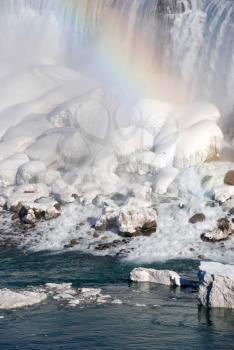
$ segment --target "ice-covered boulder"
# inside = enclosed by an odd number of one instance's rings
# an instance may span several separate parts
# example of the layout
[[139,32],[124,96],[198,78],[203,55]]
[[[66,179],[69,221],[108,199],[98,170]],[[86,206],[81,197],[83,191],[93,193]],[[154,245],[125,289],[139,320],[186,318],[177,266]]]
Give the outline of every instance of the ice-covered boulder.
[[122,207],[119,212],[117,220],[120,233],[128,237],[144,235],[149,235],[156,231],[157,225],[157,213],[156,209],[152,208],[143,207],[139,208],[126,206],[128,207]]
[[228,219],[225,217],[226,218],[222,218],[217,221],[217,228],[216,228],[212,231],[210,231],[206,232],[201,235],[201,239],[206,242],[217,242],[227,240],[232,233],[232,226]]
[[106,207],[102,215],[96,223],[95,228],[98,230],[106,230],[114,228],[122,235],[127,237],[131,237],[145,235],[147,236],[151,234],[156,231],[157,225],[157,213],[156,209],[142,206],[134,206],[129,204],[121,208],[113,207]]
[[85,159],[87,159],[90,154],[88,146],[80,132],[72,132],[67,135],[59,142],[58,149],[59,153],[61,156],[62,160],[66,163],[78,164],[82,163]]
[[215,262],[201,262],[198,275],[199,279],[199,303],[204,306],[208,307],[229,308],[234,308],[234,265],[227,265]]
[[131,271],[130,276],[131,281],[142,282],[148,282],[166,285],[179,286],[181,286],[183,283],[181,279],[180,275],[173,271],[167,270],[159,270],[148,268],[139,267]]
[[52,199],[42,199],[37,202],[26,202],[22,203],[21,208],[18,214],[21,221],[27,224],[35,224],[38,220],[42,219],[47,220],[51,220],[57,218],[60,214],[60,204],[54,200]]
[[22,165],[18,170],[16,176],[16,181],[17,185],[20,185],[25,184],[38,182],[38,177],[39,173],[44,172],[45,172],[46,168],[46,164],[41,161],[31,161]]
[[149,151],[153,146],[154,142],[154,138],[152,134],[142,128],[134,127],[128,127],[126,128],[121,128],[116,131],[113,136],[113,142],[114,152],[119,159],[126,160],[129,156],[138,152]]
[[230,186],[226,184],[222,184],[222,185],[215,186],[212,191],[213,196],[216,201],[223,203],[229,199],[234,196],[234,186]]
[[155,192],[159,194],[164,194],[167,192],[168,188],[173,182],[176,178],[179,173],[179,170],[173,167],[164,167],[166,168],[162,168],[156,176],[155,179]]
[[68,184],[62,179],[57,179],[52,186],[52,192],[54,196],[59,202],[63,204],[67,203],[71,203],[75,201],[76,199],[80,194],[74,186]]
[[38,184],[34,184],[20,185],[15,187],[9,188],[6,192],[5,190],[4,194],[7,198],[7,208],[17,212],[20,208],[22,203],[29,202],[33,202],[42,198],[48,198],[50,194],[49,188],[45,184],[37,183]]
[[[51,131],[44,134],[37,138],[37,140],[27,149],[25,153],[29,156],[31,160],[39,160],[45,163],[47,166],[58,163],[60,159],[60,155],[58,151],[58,146],[59,142],[64,135],[65,132],[59,132],[59,130],[54,130],[56,131]],[[63,131],[63,128],[59,128],[57,129],[62,129]]]
[[155,136],[160,132],[164,124],[168,118],[169,117],[171,108],[172,108],[170,103],[166,103],[166,102],[154,99],[142,99],[138,101],[137,106],[139,110],[138,123],[139,126],[143,127]]
[[176,145],[176,149],[174,163],[174,167],[184,167],[193,166],[200,163],[204,162],[211,154],[220,150],[223,138],[223,135],[221,130],[215,122],[210,120],[203,120],[187,129],[180,131],[178,139]]
[[29,161],[29,159],[26,154],[22,153],[23,154],[17,154],[6,159],[0,162],[0,186],[3,187],[14,185],[16,181],[16,175],[19,167],[25,163]]

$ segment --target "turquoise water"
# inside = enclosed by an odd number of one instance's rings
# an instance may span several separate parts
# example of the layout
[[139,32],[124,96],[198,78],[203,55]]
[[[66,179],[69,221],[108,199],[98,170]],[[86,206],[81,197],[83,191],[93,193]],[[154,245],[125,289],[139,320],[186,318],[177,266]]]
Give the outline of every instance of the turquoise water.
[[[121,305],[111,304],[93,304],[73,307],[65,305],[58,301],[49,298],[43,303],[26,308],[16,310],[0,311],[0,315],[5,317],[0,319],[0,350],[6,350],[20,349],[27,350],[65,350],[124,349],[128,350],[157,349],[231,349],[233,344],[234,312],[229,310],[209,310],[197,308],[197,287],[181,289],[174,289],[169,287],[150,284],[131,284],[128,279],[129,271],[135,266],[111,257],[97,257],[73,252],[64,254],[37,253],[24,256],[20,251],[3,251],[0,256],[0,288],[20,289],[30,286],[40,286],[50,282],[58,283],[65,282],[72,282],[74,287],[87,287],[102,288],[102,292],[122,301]],[[198,262],[180,260],[150,266],[173,269],[192,279],[196,277]]]

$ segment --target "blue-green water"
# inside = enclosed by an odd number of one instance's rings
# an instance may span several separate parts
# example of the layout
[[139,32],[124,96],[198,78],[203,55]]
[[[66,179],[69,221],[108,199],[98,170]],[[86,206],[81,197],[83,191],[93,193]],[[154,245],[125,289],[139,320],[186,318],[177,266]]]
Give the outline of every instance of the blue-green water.
[[[131,284],[128,279],[129,271],[135,266],[111,257],[96,257],[75,252],[63,254],[38,253],[24,256],[20,251],[5,251],[0,254],[0,288],[16,289],[31,286],[40,286],[50,282],[58,283],[65,282],[72,282],[74,287],[101,287],[103,292],[122,300],[122,304],[93,304],[73,307],[62,304],[58,301],[49,298],[43,303],[26,308],[0,312],[5,317],[0,319],[0,350],[6,350],[20,349],[25,350],[67,350],[124,349],[128,350],[157,349],[233,349],[234,312],[229,310],[209,310],[197,308],[197,288],[175,289],[164,286],[149,284]],[[198,262],[186,261],[170,261],[166,263],[151,265],[156,267],[173,269],[190,278],[196,278]]]

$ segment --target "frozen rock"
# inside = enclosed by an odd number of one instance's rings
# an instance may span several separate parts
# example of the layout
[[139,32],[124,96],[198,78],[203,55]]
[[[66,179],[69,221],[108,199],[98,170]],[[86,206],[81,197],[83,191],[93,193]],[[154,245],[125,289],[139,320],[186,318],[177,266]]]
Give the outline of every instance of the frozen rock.
[[196,165],[205,161],[209,156],[215,152],[219,152],[223,139],[223,135],[220,129],[215,122],[209,120],[205,120],[193,125],[189,128],[180,132],[176,147],[176,150],[174,164],[175,167],[186,167]]
[[42,219],[47,220],[51,220],[58,217],[60,214],[60,204],[52,199],[43,199],[35,203],[29,202],[25,202],[23,203],[19,212],[19,217],[21,221],[27,224],[35,224],[38,220]]
[[80,194],[76,189],[75,187],[68,184],[64,181],[61,179],[59,179],[55,181],[55,182],[52,186],[52,192],[57,200],[61,203],[63,204],[67,203],[71,203],[75,201],[78,196],[80,196]]
[[159,100],[153,99],[143,99],[138,101],[137,106],[139,109],[139,117],[138,124],[142,127],[143,127],[155,136],[160,132],[164,124],[168,117],[169,117],[171,108],[171,104]]
[[46,169],[46,170],[39,173],[38,172],[37,178],[38,182],[46,184],[47,186],[51,186],[57,181],[61,179],[61,176],[59,171],[51,169]]
[[167,270],[159,270],[148,268],[139,267],[131,271],[130,276],[131,281],[142,282],[148,282],[166,285],[179,286],[183,285],[183,281],[180,276],[180,275],[173,271]]
[[225,240],[227,240],[232,233],[232,228],[230,223],[228,219],[226,218],[222,218],[218,220],[217,225],[218,227],[212,231],[204,233],[201,235],[201,239],[206,242],[217,242]]
[[29,161],[29,159],[26,154],[22,153],[23,154],[17,154],[6,159],[0,162],[0,186],[3,187],[14,185],[16,181],[16,175],[19,167],[25,163]]
[[18,153],[23,153],[31,143],[30,139],[28,138],[16,137],[16,138],[12,140],[2,141],[0,143],[0,161],[1,161],[10,157]]
[[96,230],[100,231],[104,231],[109,229],[111,226],[116,224],[116,220],[118,215],[118,209],[114,207],[108,206],[104,209],[104,213],[101,216],[97,221],[95,225]]
[[234,308],[234,265],[225,265],[220,263],[212,262],[201,262],[198,275],[199,279],[199,303],[204,306],[208,307],[229,308]]
[[138,184],[132,185],[132,187],[131,189],[133,193],[135,198],[144,201],[151,202],[152,194],[152,187],[150,182],[146,182],[142,185]]
[[120,209],[117,220],[120,233],[125,236],[129,236],[148,235],[156,231],[157,225],[157,213],[156,209],[152,208],[140,207],[142,208],[136,208],[127,206]]
[[169,187],[173,182],[176,178],[179,173],[179,170],[175,168],[171,167],[167,168],[162,168],[156,176],[155,185],[155,192],[159,194],[165,194],[168,190]]
[[174,151],[172,148],[168,147],[164,150],[163,148],[155,150],[156,153],[155,153],[151,151],[146,151],[137,153],[130,156],[127,163],[126,170],[131,173],[138,173],[139,175],[143,175],[151,173],[152,174],[156,174],[161,169],[172,165],[174,157]]
[[42,135],[26,150],[26,154],[29,156],[31,160],[39,160],[43,162],[48,166],[53,165],[58,163],[60,159],[60,156],[58,150],[58,145],[60,140],[64,135],[63,133],[59,132],[53,132],[51,131],[50,133],[46,133]]
[[46,299],[47,298],[47,294],[42,292],[36,291],[14,291],[7,289],[1,289],[0,292],[0,309],[12,309],[24,307],[29,306],[40,303]]
[[213,188],[212,192],[215,200],[219,202],[223,203],[229,199],[234,196],[234,186],[230,186],[225,184],[221,185],[220,185]]
[[150,173],[155,173],[154,162],[156,156],[154,152],[148,151],[144,151],[146,152],[141,152],[130,156],[127,164],[126,169],[129,173],[137,173],[140,175],[144,175]]
[[128,205],[121,208],[113,207],[106,207],[103,214],[96,223],[95,228],[98,230],[106,230],[114,228],[122,235],[126,237],[130,237],[144,235],[148,236],[149,235],[156,231],[157,225],[157,213],[156,209],[152,208],[144,207],[139,207]]
[[83,162],[90,154],[89,149],[83,137],[80,132],[73,132],[71,133],[66,136],[59,142],[58,149],[63,161],[66,163],[78,164]]
[[133,127],[129,127],[127,128],[121,128],[115,132],[113,142],[114,147],[114,151],[118,158],[121,159],[126,160],[127,157],[138,152],[149,151],[153,146],[154,142],[154,138],[152,134],[145,130],[141,128]]
[[57,111],[56,110],[50,113],[49,113],[48,117],[47,117],[50,123],[55,127],[67,127],[71,126],[72,116],[72,114],[70,110],[66,109],[62,109]]
[[38,182],[38,175],[40,172],[44,172],[46,169],[46,168],[45,164],[41,161],[31,161],[24,164],[18,169],[16,176],[16,184],[19,185],[27,184],[32,183]]
[[19,208],[20,208],[22,203],[29,202],[33,202],[42,198],[48,198],[50,193],[49,192],[49,187],[44,184],[39,183],[37,184],[32,184],[22,185],[15,187],[11,188],[7,193],[8,198],[7,203],[7,208],[17,212]]

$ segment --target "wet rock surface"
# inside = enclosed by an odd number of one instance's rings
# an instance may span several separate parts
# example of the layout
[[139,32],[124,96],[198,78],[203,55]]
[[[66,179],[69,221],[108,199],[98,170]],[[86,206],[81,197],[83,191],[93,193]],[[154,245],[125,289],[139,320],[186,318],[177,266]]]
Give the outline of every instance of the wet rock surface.
[[205,221],[206,218],[204,214],[202,213],[197,213],[195,214],[189,219],[189,223],[194,224],[198,222],[202,222]]
[[224,178],[224,183],[228,185],[234,186],[234,170],[231,170],[227,172]]

